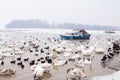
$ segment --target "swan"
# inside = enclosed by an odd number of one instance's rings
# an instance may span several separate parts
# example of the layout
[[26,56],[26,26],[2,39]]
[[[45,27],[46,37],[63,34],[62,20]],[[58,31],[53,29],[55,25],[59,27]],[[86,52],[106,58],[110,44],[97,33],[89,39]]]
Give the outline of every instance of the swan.
[[35,76],[36,77],[41,77],[44,73],[44,69],[41,67],[37,66],[34,71],[33,73]]
[[64,53],[64,55],[62,56],[66,57],[71,56],[71,53]]
[[77,49],[76,47],[77,51],[85,50],[85,46],[83,45],[78,46]]
[[7,56],[5,56],[0,53],[0,60],[2,60]]
[[61,53],[65,50],[62,48],[57,48],[56,51],[57,53]]
[[78,60],[80,61],[76,61],[75,64],[75,65],[80,67],[84,67],[84,63],[83,60]]
[[94,47],[90,47],[90,48],[86,50],[82,50],[83,55],[92,55],[94,52]]
[[91,64],[91,59],[90,61],[86,59],[84,60],[84,64]]
[[46,63],[38,63],[38,65],[35,65],[31,66],[31,70],[34,71],[35,71],[36,68],[40,67],[44,69],[44,72],[47,72],[51,70],[52,68],[52,64]]
[[65,49],[65,52],[72,52],[72,49],[68,48],[69,49]]
[[48,63],[41,63],[37,65],[44,69],[44,72],[49,72],[52,68],[52,64]]
[[96,48],[95,51],[97,53],[104,53],[106,51],[102,48]]
[[68,61],[64,60],[58,59],[60,60],[56,60],[53,62],[54,66],[59,66],[63,65]]
[[72,55],[70,59],[75,59],[80,57],[80,55],[79,54],[75,54],[73,55]]
[[0,58],[4,58],[4,56],[9,57],[14,57],[14,53],[8,52],[4,52],[6,53],[2,52],[2,54],[0,54],[1,55]]
[[57,45],[59,46],[55,46],[51,49],[54,51],[58,53],[61,53],[65,51],[65,47],[62,45]]
[[47,55],[51,58],[57,55],[54,53],[47,53]]
[[15,74],[15,70],[11,69],[4,69],[0,71],[0,76],[9,75]]
[[85,77],[86,76],[83,70],[78,68],[69,68],[67,71],[67,73],[71,75],[71,76],[75,78],[76,77]]
[[104,53],[105,51],[106,50],[101,47],[97,46],[93,47],[96,49],[94,49],[96,53]]
[[32,72],[33,71],[39,66],[37,65],[32,65],[31,68]]

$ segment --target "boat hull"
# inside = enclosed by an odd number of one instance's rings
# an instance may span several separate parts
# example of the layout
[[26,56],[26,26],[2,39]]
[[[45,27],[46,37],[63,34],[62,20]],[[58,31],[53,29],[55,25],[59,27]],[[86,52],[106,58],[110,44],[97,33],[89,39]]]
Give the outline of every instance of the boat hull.
[[60,35],[61,39],[65,39],[69,40],[76,39],[90,39],[90,35],[78,36],[72,36]]

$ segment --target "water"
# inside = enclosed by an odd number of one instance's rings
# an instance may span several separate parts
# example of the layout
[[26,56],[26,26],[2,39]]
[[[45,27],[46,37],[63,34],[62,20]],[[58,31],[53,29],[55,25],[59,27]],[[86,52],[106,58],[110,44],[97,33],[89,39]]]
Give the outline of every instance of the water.
[[[13,45],[13,43],[18,47],[22,46],[24,41],[25,42],[32,41],[37,44],[41,46],[40,47],[39,49],[43,48],[48,45],[50,45],[50,49],[51,48],[56,45],[58,45],[60,44],[56,41],[54,41],[54,38],[59,40],[59,42],[63,42],[63,40],[60,40],[59,34],[61,34],[66,31],[70,31],[69,30],[65,30],[49,29],[38,29],[40,30],[33,29],[35,30],[29,29],[31,30],[4,30],[0,31],[0,42],[1,44],[0,49],[3,49],[8,48],[9,45]],[[31,59],[28,61],[30,61],[34,59],[36,60],[41,56],[46,54],[40,54],[40,52],[36,52],[30,53],[29,51],[25,51],[23,55],[22,56],[22,61],[25,66],[24,70],[23,68],[22,70],[21,67],[16,64],[11,64],[10,62],[13,58],[15,59],[20,56],[10,57],[6,57],[4,60],[4,66],[2,66],[1,64],[0,69],[7,68],[12,68],[16,70],[16,71],[15,75],[7,76],[0,76],[0,80],[34,80],[33,75],[33,73],[30,68],[29,62],[25,62],[24,63],[23,59],[28,57]],[[120,37],[119,32],[118,32],[114,34],[107,34],[102,31],[88,31],[91,35],[91,36],[90,40],[84,40],[86,41],[78,40],[68,40],[68,44],[67,47],[71,47],[70,46],[69,44],[74,43],[76,43],[76,46],[73,47],[75,47],[81,44],[85,45],[86,46],[98,45],[103,48],[107,49],[107,45],[106,45],[108,42],[108,38],[109,40],[110,38],[111,42],[116,40],[120,40]],[[107,67],[103,67],[100,62],[101,58],[104,55],[102,54],[95,54],[95,56],[93,60],[91,68],[89,65],[86,65],[84,68],[84,69],[87,76],[85,79],[86,80],[90,80],[91,77],[105,75],[115,72],[115,70],[110,69]],[[71,67],[75,67],[74,62],[70,61],[69,61],[67,65],[56,67],[53,68],[50,72],[51,73],[44,74],[44,76],[42,80],[66,80],[67,76],[67,69]],[[52,53],[52,51],[51,50],[47,50],[44,52],[48,52]],[[51,40],[51,44],[48,40],[49,37]],[[37,54],[40,56],[35,56],[35,54]],[[2,45],[3,42],[6,45]],[[89,44],[86,43],[89,42]],[[47,44],[47,45],[45,44],[46,42]],[[19,62],[18,60],[17,62]]]

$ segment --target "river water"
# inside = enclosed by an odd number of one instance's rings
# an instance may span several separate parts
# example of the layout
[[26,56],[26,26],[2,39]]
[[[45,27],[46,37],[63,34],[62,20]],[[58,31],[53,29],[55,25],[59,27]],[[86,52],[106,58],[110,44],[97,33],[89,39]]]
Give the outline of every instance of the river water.
[[[6,48],[10,45],[13,45],[13,43],[18,47],[22,46],[24,41],[27,41],[25,42],[31,41],[39,45],[40,45],[40,47],[39,49],[43,48],[48,45],[49,45],[51,49],[54,46],[58,45],[65,40],[60,40],[59,34],[61,34],[66,31],[70,31],[69,30],[65,30],[51,29],[42,29],[36,30],[38,29],[33,30],[31,29],[29,30],[1,30],[0,33],[0,44],[1,42],[0,48],[1,50]],[[10,57],[5,57],[4,61],[4,65],[2,65],[1,64],[0,69],[9,68],[11,68],[15,70],[17,70],[16,71],[15,75],[5,76],[0,76],[0,80],[34,80],[33,75],[33,73],[30,68],[29,62],[34,59],[36,60],[37,59],[42,55],[44,55],[45,54],[40,54],[40,52],[34,52],[30,53],[27,49],[22,56],[21,54],[22,61],[25,66],[23,70],[21,67],[16,64],[12,64],[9,62],[13,59],[17,60],[15,59],[20,56]],[[78,45],[82,44],[86,46],[98,45],[103,48],[106,49],[107,49],[107,45],[109,38],[111,41],[111,42],[116,40],[120,40],[120,37],[119,32],[118,32],[114,34],[107,34],[103,32],[105,31],[88,31],[91,35],[91,36],[90,40],[68,40],[68,42],[69,44],[74,43],[77,45]],[[85,74],[88,76],[83,80],[90,80],[90,78],[96,76],[107,75],[112,73],[116,71],[108,68],[109,67],[104,67],[102,66],[100,61],[103,55],[104,54],[95,54],[92,62],[92,66],[86,65],[84,68]],[[67,69],[71,67],[75,67],[74,62],[70,61],[67,64],[67,65],[56,67],[55,67],[48,73],[44,74],[43,79],[41,80],[65,80],[68,78],[67,75]],[[24,62],[23,59],[25,58],[29,58],[29,60],[28,62]],[[52,51],[50,50],[45,50],[45,52],[49,52],[52,53]],[[49,37],[51,40],[51,44],[48,40]],[[38,54],[38,56],[35,56],[35,54]],[[58,42],[56,41],[55,40],[55,39],[59,41]],[[89,44],[86,43],[89,42]],[[1,44],[4,43],[4,45]],[[66,46],[71,46],[69,45],[68,45]],[[19,62],[18,60],[17,62]],[[45,44],[46,43],[48,44]]]

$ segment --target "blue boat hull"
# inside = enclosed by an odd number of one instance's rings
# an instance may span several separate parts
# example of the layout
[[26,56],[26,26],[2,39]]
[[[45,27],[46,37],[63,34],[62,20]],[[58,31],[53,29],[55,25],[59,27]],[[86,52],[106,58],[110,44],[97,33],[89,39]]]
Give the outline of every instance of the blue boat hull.
[[90,35],[78,36],[72,36],[60,35],[61,39],[65,39],[69,40],[76,39],[90,39]]

